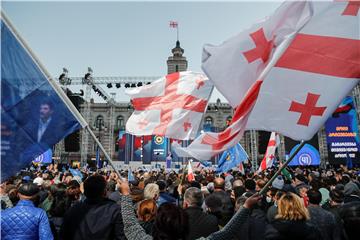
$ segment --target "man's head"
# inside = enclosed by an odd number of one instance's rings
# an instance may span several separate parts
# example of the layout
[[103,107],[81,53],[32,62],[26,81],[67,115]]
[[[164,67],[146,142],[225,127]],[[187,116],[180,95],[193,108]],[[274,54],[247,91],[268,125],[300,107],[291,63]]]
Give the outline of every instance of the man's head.
[[245,184],[244,183],[246,190],[247,191],[255,191],[256,187],[256,182],[252,179],[246,179]]
[[32,200],[36,197],[40,190],[38,186],[36,184],[32,183],[25,183],[20,186],[18,190],[18,195],[21,200]]
[[41,103],[40,108],[40,119],[44,121],[45,121],[49,119],[53,113],[53,106],[51,102],[49,101],[45,101]]
[[185,191],[184,198],[184,208],[191,207],[189,206],[194,206],[201,207],[203,203],[204,198],[202,193],[200,189],[195,187],[190,187]]
[[103,176],[99,175],[95,175],[91,176],[84,181],[84,195],[89,199],[96,199],[107,196],[106,195],[106,188],[107,184],[106,181]]
[[318,190],[312,189],[307,192],[308,199],[309,197],[309,202],[310,204],[319,205],[321,203],[322,197],[321,193]]
[[224,190],[225,186],[225,180],[222,178],[215,178],[214,181],[214,189],[215,191],[219,191]]
[[157,200],[159,196],[159,186],[157,184],[153,183],[150,183],[146,185],[144,191],[144,198],[147,199],[152,199]]

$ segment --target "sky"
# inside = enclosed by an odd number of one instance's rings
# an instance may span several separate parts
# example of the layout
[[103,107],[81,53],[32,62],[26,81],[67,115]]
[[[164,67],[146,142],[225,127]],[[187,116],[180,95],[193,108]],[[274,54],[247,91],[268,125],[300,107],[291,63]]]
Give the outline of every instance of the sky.
[[[208,2],[202,1],[191,2],[177,1],[154,2],[150,1],[111,1],[107,2],[93,1],[41,1],[37,2],[25,1],[2,1],[2,9],[18,31],[53,77],[57,78],[62,72],[62,68],[66,67],[69,71],[69,76],[83,77],[89,67],[93,68],[93,76],[164,76],[167,72],[166,62],[176,41],[176,30],[169,27],[169,21],[177,21],[179,26],[179,39],[182,47],[185,51],[184,55],[188,61],[188,70],[201,72],[201,58],[203,45],[207,43],[217,45],[271,14],[282,2],[276,1],[259,2],[255,1],[233,1],[229,2],[215,1]],[[116,101],[128,101],[129,99],[124,93],[124,88],[117,89],[102,87],[109,93],[116,92]],[[218,99],[225,100],[218,91],[214,91],[211,101]],[[71,86],[72,91],[78,91],[82,86]],[[100,101],[93,92],[94,101]]]

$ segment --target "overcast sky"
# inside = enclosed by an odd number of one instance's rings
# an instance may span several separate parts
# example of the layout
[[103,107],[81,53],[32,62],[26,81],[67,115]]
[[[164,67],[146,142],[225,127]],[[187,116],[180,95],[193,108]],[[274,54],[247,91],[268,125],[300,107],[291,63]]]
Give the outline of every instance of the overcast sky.
[[[58,2],[50,1],[32,2],[2,1],[2,9],[16,28],[51,74],[55,77],[59,77],[63,67],[67,67],[70,76],[82,76],[86,73],[88,65],[92,68],[95,76],[164,76],[167,72],[166,61],[176,41],[176,30],[169,27],[169,21],[173,20],[178,22],[179,27],[181,47],[185,49],[185,55],[188,61],[188,70],[201,71],[201,62],[202,46],[206,43],[219,44],[228,38],[249,27],[254,23],[271,14],[282,2],[276,1],[259,2],[255,1],[243,2],[206,2],[202,1],[192,2],[176,1],[157,2],[113,1],[109,2],[83,1],[79,2],[65,1]],[[109,89],[105,88],[109,93],[117,91],[117,100],[127,101],[128,97],[123,93],[123,89]],[[218,97],[225,100],[216,90],[212,98],[213,102]],[[79,90],[82,86],[76,86],[73,90]]]

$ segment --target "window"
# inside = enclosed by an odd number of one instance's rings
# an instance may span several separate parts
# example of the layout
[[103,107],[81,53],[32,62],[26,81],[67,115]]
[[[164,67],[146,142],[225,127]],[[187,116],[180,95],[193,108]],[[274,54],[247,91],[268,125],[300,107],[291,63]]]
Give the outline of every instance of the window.
[[124,125],[124,117],[120,115],[120,116],[117,117],[116,122],[116,129],[121,129]]
[[100,129],[104,127],[104,117],[100,115],[99,115],[96,117],[95,126],[97,129]]
[[178,72],[179,70],[179,68],[177,64],[175,67],[175,72]]
[[213,121],[212,117],[206,117],[205,120],[205,124],[210,125],[214,124],[213,123]]

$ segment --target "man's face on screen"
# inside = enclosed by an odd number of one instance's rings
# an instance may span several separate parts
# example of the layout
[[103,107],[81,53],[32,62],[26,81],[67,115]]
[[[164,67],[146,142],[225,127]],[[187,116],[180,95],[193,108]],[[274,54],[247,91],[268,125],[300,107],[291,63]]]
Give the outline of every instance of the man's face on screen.
[[40,109],[40,117],[42,120],[46,120],[51,116],[53,112],[51,108],[48,104],[41,104]]

